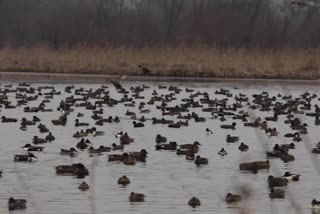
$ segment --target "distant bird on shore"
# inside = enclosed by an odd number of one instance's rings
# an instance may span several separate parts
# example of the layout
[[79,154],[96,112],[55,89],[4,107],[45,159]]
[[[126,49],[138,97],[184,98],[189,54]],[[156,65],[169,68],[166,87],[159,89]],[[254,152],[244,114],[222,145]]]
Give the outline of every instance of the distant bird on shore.
[[140,67],[141,73],[142,75],[146,76],[150,76],[152,72],[151,70],[142,65],[138,65],[139,69]]

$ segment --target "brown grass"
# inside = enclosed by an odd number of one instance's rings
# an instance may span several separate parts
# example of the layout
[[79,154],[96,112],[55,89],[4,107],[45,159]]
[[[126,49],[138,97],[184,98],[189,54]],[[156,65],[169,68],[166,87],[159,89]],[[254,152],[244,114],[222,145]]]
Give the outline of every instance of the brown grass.
[[231,49],[221,50],[212,48],[202,47],[156,48],[145,48],[141,49],[129,48],[111,48],[89,47],[81,47],[70,49],[53,50],[45,46],[40,46],[31,48],[4,48],[0,50],[0,71],[7,71],[51,72],[64,73],[83,73],[106,74],[114,74],[139,75],[138,64],[143,64],[148,67],[153,71],[153,75],[164,76],[227,77],[250,78],[271,78],[294,79],[318,79],[320,75],[320,49],[280,50],[282,51],[262,50],[257,49],[251,50],[237,50]]

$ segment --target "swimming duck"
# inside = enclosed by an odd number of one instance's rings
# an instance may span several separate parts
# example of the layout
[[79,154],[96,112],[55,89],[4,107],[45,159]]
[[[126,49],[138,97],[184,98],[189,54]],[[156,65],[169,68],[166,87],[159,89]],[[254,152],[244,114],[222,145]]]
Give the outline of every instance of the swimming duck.
[[129,144],[135,141],[134,140],[134,139],[129,137],[127,133],[126,132],[123,134],[124,135],[120,137],[120,143],[123,145]]
[[60,154],[63,155],[68,155],[73,156],[77,154],[78,152],[75,148],[71,147],[68,151],[68,149],[61,149]]
[[31,144],[27,144],[21,148],[25,149],[23,150],[30,151],[43,151],[44,147],[32,146]]
[[288,180],[297,181],[301,180],[300,179],[300,175],[296,174],[293,174],[287,171],[286,171],[282,177]]
[[45,137],[45,141],[46,139],[49,143],[50,142],[55,140],[55,138],[50,131],[49,134]]
[[32,121],[36,123],[36,122],[40,122],[41,121],[39,117],[35,116],[34,115]]
[[195,157],[195,154],[191,152],[190,152],[186,154],[185,159],[189,161],[194,161]]
[[208,134],[213,134],[213,132],[208,128],[206,128],[205,133]]
[[188,205],[192,207],[192,208],[196,208],[196,207],[201,205],[201,204],[200,200],[196,197],[192,197],[188,202]]
[[287,186],[288,180],[286,178],[280,177],[275,177],[271,175],[269,175],[268,178],[268,183],[270,188],[273,187],[280,187]]
[[76,147],[82,150],[86,149],[88,146],[92,146],[93,144],[87,139],[86,141],[83,137],[80,141],[80,142],[77,143]]
[[208,164],[208,159],[203,157],[200,157],[199,154],[196,158],[195,163],[197,166],[202,165],[204,165]]
[[201,144],[197,141],[196,141],[192,144],[184,144],[180,145],[181,150],[182,149],[195,150],[196,149],[197,150]]
[[115,135],[116,138],[118,138],[122,137],[124,133],[123,132],[123,131],[120,132]]
[[248,171],[252,171],[253,173],[257,173],[258,170],[264,169],[268,169],[270,168],[270,164],[268,160],[264,161],[260,161],[246,162],[240,164],[239,167],[240,170]]
[[148,152],[144,149],[140,149],[142,150],[139,152],[130,152],[129,155],[130,156],[132,157],[137,161],[145,162],[147,157]]
[[33,161],[33,157],[34,158],[38,159],[37,158],[33,153],[29,153],[26,155],[14,155],[14,161],[19,162],[31,162]]
[[84,181],[79,185],[79,189],[82,191],[85,191],[89,189],[89,185]]
[[293,155],[289,154],[286,152],[284,152],[280,157],[281,160],[285,162],[294,161],[295,159],[295,157]]
[[300,137],[300,133],[295,133],[295,136],[293,137],[293,141],[298,142],[302,141],[302,138]]
[[239,150],[243,152],[244,151],[245,151],[249,150],[249,146],[245,144],[242,142],[241,143],[238,148]]
[[117,183],[122,185],[125,186],[129,184],[130,182],[129,178],[125,175],[124,175],[118,179]]
[[116,145],[114,142],[112,145],[112,150],[123,150],[124,149],[124,145]]
[[23,131],[26,131],[27,130],[27,126],[25,125],[21,125],[19,129]]
[[110,152],[111,151],[111,147],[107,147],[102,145],[98,148],[100,152]]
[[137,193],[131,192],[130,196],[129,197],[129,201],[132,202],[144,202],[145,195],[141,193]]
[[130,155],[128,155],[123,161],[124,164],[127,165],[135,165],[137,161],[136,161],[135,157],[134,157]]
[[238,141],[239,141],[239,137],[237,136],[232,136],[228,134],[226,138],[226,142],[230,143],[234,143]]
[[272,186],[270,189],[269,197],[272,199],[276,198],[280,199],[284,199],[285,197],[285,190],[279,189],[274,189]]
[[42,133],[50,132],[49,131],[49,130],[45,125],[40,123],[38,126],[39,131]]
[[80,123],[78,118],[77,120],[76,118],[75,123],[75,125],[76,127],[81,126],[89,126],[89,124],[87,123]]
[[169,142],[169,144],[166,144],[156,145],[156,150],[177,150],[177,144],[174,140],[173,142]]
[[243,198],[239,195],[234,194],[230,193],[228,193],[225,198],[225,202],[229,203],[233,203],[240,202],[242,199]]
[[61,116],[56,120],[52,120],[50,121],[54,124],[52,125],[60,125],[65,126],[67,122],[67,116],[68,115],[64,114]]
[[135,129],[136,128],[144,127],[144,124],[140,122],[133,121],[133,125]]
[[39,144],[43,144],[47,143],[47,140],[45,139],[39,138],[38,136],[34,136],[33,140],[33,144],[37,144],[35,145]]
[[220,128],[225,129],[235,129],[236,127],[236,122],[234,122],[230,125],[226,125],[226,124],[220,126]]
[[35,122],[33,121],[28,121],[24,116],[21,120],[21,125],[29,126],[30,125],[35,125]]
[[101,154],[101,151],[98,149],[94,149],[93,145],[92,147],[91,145],[88,150],[89,153],[94,154]]
[[76,175],[78,179],[79,178],[83,178],[87,175],[89,175],[89,170],[81,163],[76,163],[78,164],[66,165],[60,165],[55,167],[56,173],[56,174],[65,175]]
[[26,206],[27,200],[23,199],[15,199],[12,197],[10,197],[8,201],[8,210],[17,210],[26,209]]
[[122,154],[112,154],[108,156],[108,161],[110,162],[117,161],[121,161],[121,162],[125,160],[126,158],[127,160],[128,154],[129,153],[124,153]]
[[157,134],[155,141],[156,139],[156,143],[163,143],[167,142],[167,138],[163,136],[162,136],[159,134]]
[[219,155],[223,157],[224,156],[228,154],[223,147],[218,153]]
[[318,201],[315,199],[313,199],[311,203],[312,208],[320,208],[320,201]]
[[3,123],[13,123],[17,122],[17,119],[13,118],[8,118],[4,116],[1,117]]

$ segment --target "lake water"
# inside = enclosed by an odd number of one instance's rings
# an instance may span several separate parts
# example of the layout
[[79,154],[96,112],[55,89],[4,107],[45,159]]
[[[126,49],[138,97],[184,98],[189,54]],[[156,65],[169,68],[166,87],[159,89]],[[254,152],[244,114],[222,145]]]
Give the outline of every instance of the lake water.
[[[320,199],[319,174],[313,164],[319,164],[317,155],[310,152],[312,146],[319,141],[319,127],[314,126],[314,118],[298,115],[303,121],[309,124],[308,130],[309,134],[303,136],[303,142],[296,143],[296,149],[289,152],[297,158],[294,162],[284,163],[279,159],[271,159],[271,170],[260,171],[256,174],[239,172],[239,163],[246,161],[265,160],[265,151],[272,148],[275,143],[291,143],[282,135],[293,131],[283,122],[285,116],[280,116],[279,121],[269,123],[271,127],[276,127],[280,132],[278,137],[268,137],[258,129],[244,127],[239,120],[235,131],[219,129],[221,124],[230,124],[234,121],[229,116],[225,122],[211,119],[210,113],[202,112],[199,107],[191,110],[208,119],[205,123],[196,123],[192,119],[189,126],[178,129],[169,128],[165,125],[152,125],[150,120],[146,122],[144,128],[134,129],[131,121],[125,114],[126,110],[138,112],[138,105],[133,108],[124,107],[122,103],[112,107],[104,106],[104,117],[119,115],[121,123],[107,123],[96,128],[105,132],[105,136],[88,137],[94,144],[96,148],[101,145],[109,146],[120,141],[114,135],[121,131],[128,132],[129,136],[134,138],[135,142],[125,147],[125,151],[139,151],[143,148],[150,152],[146,163],[138,163],[134,166],[127,166],[121,163],[107,162],[107,154],[91,157],[86,150],[81,152],[75,157],[63,156],[59,154],[61,148],[75,147],[79,140],[71,137],[79,129],[73,125],[78,111],[85,114],[80,120],[94,125],[95,121],[91,118],[92,112],[78,107],[68,117],[68,122],[65,127],[52,125],[51,120],[59,117],[61,113],[55,110],[60,101],[71,94],[64,94],[65,84],[51,84],[63,94],[57,95],[47,104],[47,108],[53,108],[54,112],[38,113],[23,113],[23,106],[15,109],[1,109],[1,116],[31,119],[36,114],[50,130],[56,138],[54,142],[45,144],[44,152],[33,152],[39,159],[32,163],[17,163],[13,161],[13,155],[26,153],[20,148],[27,143],[31,143],[33,136],[46,137],[39,132],[36,126],[29,126],[27,131],[19,130],[20,123],[0,123],[1,148],[0,167],[3,171],[3,176],[0,180],[1,185],[0,204],[0,213],[7,213],[7,201],[10,196],[28,199],[27,210],[13,212],[18,213],[57,213],[61,214],[74,213],[122,213],[149,213],[217,213],[221,214],[240,213],[242,205],[229,205],[224,202],[224,197],[228,192],[237,193],[240,186],[249,185],[254,194],[249,200],[250,213],[312,213],[310,203],[313,198]],[[164,85],[177,85],[183,89],[187,87],[210,94],[210,98],[222,98],[222,95],[215,95],[214,91],[222,87],[230,90],[233,94],[244,93],[252,99],[251,94],[267,91],[272,95],[278,94],[298,96],[306,91],[319,94],[320,86],[294,85],[277,83],[255,84],[245,84],[241,83],[160,83]],[[155,150],[155,137],[157,133],[166,136],[169,141],[176,141],[179,145],[198,141],[202,144],[198,154],[209,159],[209,165],[198,167],[192,162],[185,160],[184,156],[177,156],[175,152]],[[286,189],[286,199],[270,199],[266,181],[269,174],[280,176],[286,171],[302,174],[300,182],[290,183]],[[91,175],[83,179],[77,179],[70,176],[59,176],[55,174],[55,166],[83,162],[89,169]],[[240,136],[240,141],[248,144],[250,148],[248,152],[242,152],[238,150],[239,143],[227,144],[225,139],[227,134]],[[137,102],[148,101],[154,88],[161,94],[169,93],[167,89],[158,90],[158,83],[144,83],[151,87],[140,94],[146,98]],[[146,194],[146,201],[142,203],[129,203],[128,198],[130,192],[138,192]],[[186,204],[193,195],[197,197],[203,202],[199,208],[193,209]],[[117,179],[125,173],[132,182],[125,188],[117,185]],[[145,114],[145,118],[162,117],[161,113],[153,106],[145,105],[152,113]],[[178,104],[190,94],[183,90],[170,105]],[[93,84],[75,84],[75,88],[95,89],[101,86]],[[85,192],[79,191],[78,186],[84,180],[89,184],[90,190]],[[121,98],[112,85],[108,85],[111,97]],[[251,111],[256,116],[272,116],[271,112]],[[222,158],[217,153],[223,146],[229,154]],[[37,106],[44,98],[40,96],[38,100],[30,102],[29,106]],[[123,87],[137,86],[138,82],[126,82]],[[206,135],[204,131],[208,127],[213,131],[213,135]],[[14,93],[9,93],[9,98],[15,104]],[[43,84],[32,84],[32,88],[45,85]],[[176,121],[176,117],[165,116]],[[229,103],[234,102],[233,98],[229,98]],[[314,99],[312,104],[320,103]],[[17,83],[13,83],[13,88],[17,87]],[[6,84],[2,82],[1,89]],[[248,110],[246,105],[243,110]]]

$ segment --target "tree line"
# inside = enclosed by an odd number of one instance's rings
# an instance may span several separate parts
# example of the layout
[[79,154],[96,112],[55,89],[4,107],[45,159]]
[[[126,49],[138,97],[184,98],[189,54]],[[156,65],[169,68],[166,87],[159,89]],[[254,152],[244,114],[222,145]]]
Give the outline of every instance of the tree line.
[[41,43],[49,44],[52,48],[67,47],[74,47],[78,45],[124,46],[137,47],[153,46],[202,45],[220,48],[310,48],[318,47],[320,43],[320,9],[316,4],[302,5],[293,4],[290,0],[177,0],[56,0],[30,0],[26,1],[16,0],[0,0],[0,46],[32,46]]

